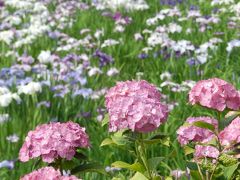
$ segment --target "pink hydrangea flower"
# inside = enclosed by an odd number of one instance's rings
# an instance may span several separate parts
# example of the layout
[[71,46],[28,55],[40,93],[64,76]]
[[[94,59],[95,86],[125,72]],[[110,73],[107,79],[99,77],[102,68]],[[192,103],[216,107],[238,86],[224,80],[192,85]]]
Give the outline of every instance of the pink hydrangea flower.
[[214,133],[207,129],[202,128],[191,125],[192,124],[195,122],[200,121],[201,121],[214,125],[214,126],[217,130],[218,126],[218,121],[215,119],[208,117],[190,117],[185,121],[190,124],[186,126],[181,126],[177,131],[178,136],[178,140],[181,145],[185,145],[189,143],[191,141],[197,142],[201,142],[203,143],[208,142],[215,136]]
[[70,121],[66,123],[53,123],[40,125],[33,131],[29,132],[21,149],[20,148],[19,157],[20,161],[26,162],[30,159],[35,158],[41,156],[43,161],[50,163],[54,161],[57,157],[65,158],[70,161],[75,154],[76,148],[80,147],[83,148],[89,147],[89,137],[85,132],[85,128],[80,127],[78,124]]
[[77,177],[72,175],[73,176],[62,176],[59,170],[56,170],[52,167],[46,167],[42,168],[32,172],[31,173],[24,176],[19,180],[80,180]]
[[127,128],[137,132],[150,132],[156,129],[163,123],[167,120],[168,112],[167,106],[160,103],[160,99],[161,95],[154,85],[150,84],[143,80],[139,81],[132,81],[120,82],[109,90],[106,95],[106,102],[105,102],[109,115],[110,119],[109,124],[109,132],[115,132],[119,130]]
[[237,143],[240,143],[240,117],[238,117],[234,119],[224,130],[219,133],[219,138],[222,145],[226,145],[226,146]]
[[205,157],[217,159],[218,158],[220,153],[219,153],[218,149],[212,146],[208,146],[196,145],[195,147],[195,151],[194,156],[196,159],[205,158]]
[[211,78],[213,79],[204,80],[200,81],[193,87],[189,93],[189,101],[192,105],[197,104],[199,104],[206,107],[218,110],[218,111],[222,111],[226,108],[237,110],[240,108],[240,93],[230,84],[223,80],[216,78]]

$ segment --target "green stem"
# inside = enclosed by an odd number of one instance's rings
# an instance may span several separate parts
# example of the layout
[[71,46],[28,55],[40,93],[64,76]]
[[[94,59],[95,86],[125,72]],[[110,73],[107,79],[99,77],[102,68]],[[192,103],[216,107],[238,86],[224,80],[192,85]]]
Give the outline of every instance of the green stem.
[[202,180],[204,180],[204,177],[200,168],[199,164],[197,162],[198,171],[200,175]]
[[140,134],[139,137],[138,143],[140,147],[139,149],[137,146],[137,149],[139,152],[138,156],[139,155],[140,155],[139,159],[141,159],[141,160],[144,165],[146,170],[147,170],[148,176],[150,180],[152,179],[152,174],[147,161],[146,149],[142,140],[143,140],[142,134]]
[[217,162],[214,168],[212,174],[211,172],[210,180],[214,179],[213,178],[214,173],[217,167]]

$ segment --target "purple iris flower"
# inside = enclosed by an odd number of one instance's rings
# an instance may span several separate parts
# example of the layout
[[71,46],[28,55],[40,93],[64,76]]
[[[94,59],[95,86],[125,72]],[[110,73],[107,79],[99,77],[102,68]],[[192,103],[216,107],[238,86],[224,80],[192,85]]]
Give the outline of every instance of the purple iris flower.
[[7,168],[11,170],[15,167],[14,166],[16,160],[3,160],[5,161],[1,161],[0,164],[0,169],[3,168]]
[[48,108],[52,105],[51,104],[49,101],[42,101],[38,103],[37,104],[38,109],[39,107],[44,106]]
[[140,59],[144,59],[148,58],[148,54],[144,53],[142,53],[138,55],[139,60]]
[[85,98],[89,97],[93,92],[92,89],[82,88],[84,89],[81,89],[75,90],[72,96],[73,97],[75,97],[79,95],[83,96]]
[[113,61],[114,61],[112,57],[104,53],[99,50],[96,50],[94,54],[94,56],[98,58],[99,60],[99,66],[100,68],[107,65],[108,64],[113,63]]

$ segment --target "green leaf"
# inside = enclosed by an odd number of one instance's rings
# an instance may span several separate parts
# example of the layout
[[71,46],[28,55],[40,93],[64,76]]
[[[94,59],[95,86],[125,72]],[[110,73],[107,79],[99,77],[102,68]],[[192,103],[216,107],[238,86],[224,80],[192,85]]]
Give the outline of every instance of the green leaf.
[[148,180],[148,178],[147,178],[141,173],[138,172],[136,173],[135,174],[130,180]]
[[109,115],[107,114],[105,114],[105,116],[103,120],[102,121],[102,127],[109,123]]
[[148,163],[149,167],[151,170],[155,170],[157,166],[158,166],[161,161],[165,159],[164,157],[154,157],[149,159],[148,158]]
[[74,174],[88,172],[96,172],[106,175],[108,175],[105,170],[104,166],[103,166],[98,163],[90,163],[86,164],[83,164],[76,167],[71,170],[71,173]]
[[169,147],[170,145],[170,138],[168,137],[166,137],[162,139],[145,139],[144,138],[143,143],[151,145],[152,144],[159,144],[159,143]]
[[196,163],[188,161],[186,164],[187,166],[190,170],[194,170],[198,171],[198,167]]
[[219,123],[220,128],[222,128],[222,129],[229,125],[232,121],[234,119],[239,116],[238,114],[234,114],[234,115],[229,116],[221,120]]
[[197,121],[192,124],[192,125],[202,128],[207,129],[213,132],[214,132],[215,128],[212,124],[201,121]]
[[144,172],[145,170],[144,166],[141,164],[137,162],[133,164],[129,164],[125,162],[121,161],[117,161],[113,163],[112,164],[113,168],[114,167],[127,169],[139,172]]
[[116,136],[112,136],[112,140],[114,144],[121,146],[128,144],[130,141],[129,141],[123,136],[118,136],[120,137]]
[[198,180],[199,178],[199,180],[203,178],[201,177],[200,173],[196,170],[192,170],[191,169],[190,174],[192,178],[192,179],[196,180],[194,179]]
[[87,160],[88,159],[86,155],[81,152],[77,151],[76,150],[76,155],[75,153],[74,157],[81,160]]
[[238,163],[231,166],[227,167],[224,167],[224,175],[227,179],[231,179],[231,178],[236,170],[238,169],[240,163]]
[[184,146],[184,154],[187,155],[194,153],[195,150],[192,148],[188,146]]
[[107,138],[103,140],[100,146],[100,147],[109,145],[114,144],[115,144],[113,140],[109,138]]

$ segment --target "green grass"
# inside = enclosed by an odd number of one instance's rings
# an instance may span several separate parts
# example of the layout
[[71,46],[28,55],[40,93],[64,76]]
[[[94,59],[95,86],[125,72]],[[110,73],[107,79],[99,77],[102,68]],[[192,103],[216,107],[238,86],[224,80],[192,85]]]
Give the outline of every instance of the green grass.
[[[222,39],[224,41],[217,51],[211,54],[212,57],[206,64],[195,67],[190,67],[186,62],[186,58],[166,60],[160,58],[154,59],[152,56],[147,59],[141,60],[137,58],[142,48],[146,47],[146,42],[136,42],[134,39],[134,33],[140,32],[146,28],[146,19],[154,16],[162,8],[159,4],[159,0],[149,0],[150,9],[142,12],[125,12],[124,14],[133,18],[133,23],[126,27],[125,33],[117,33],[113,32],[114,23],[110,18],[101,16],[101,12],[92,9],[85,11],[77,12],[75,16],[76,22],[72,28],[66,28],[64,32],[76,38],[81,38],[79,31],[83,28],[87,28],[91,29],[93,34],[97,29],[104,29],[105,35],[101,39],[106,39],[110,38],[117,39],[122,38],[123,43],[103,50],[110,55],[116,60],[113,66],[121,70],[120,74],[115,77],[110,77],[103,75],[88,78],[88,86],[94,89],[113,86],[118,81],[130,80],[136,78],[136,72],[144,72],[142,78],[158,86],[161,84],[160,73],[167,71],[173,73],[173,80],[178,83],[190,79],[195,81],[212,77],[219,77],[231,82],[239,88],[240,84],[239,74],[240,76],[239,50],[234,50],[230,57],[229,64],[226,64],[227,53],[226,52],[226,43],[232,39],[237,38],[237,29],[228,29],[226,24],[230,15],[221,17],[221,23],[214,25],[212,29],[204,33],[197,32],[198,26],[190,20],[181,24],[184,30],[191,26],[195,30],[193,34],[189,35],[182,33],[172,36],[176,39],[186,39],[192,41],[193,43],[200,44],[212,37],[214,32],[226,32]],[[42,93],[36,96],[21,96],[23,101],[20,105],[13,103],[7,108],[0,108],[0,113],[9,113],[11,119],[8,123],[0,124],[0,161],[7,159],[14,159],[18,157],[19,150],[28,131],[33,129],[39,124],[49,122],[49,120],[56,117],[62,121],[72,120],[79,123],[81,126],[85,126],[90,137],[91,143],[91,149],[86,152],[90,159],[101,163],[107,166],[116,160],[123,160],[131,162],[132,160],[128,153],[115,148],[105,147],[99,147],[101,141],[109,135],[106,127],[101,127],[100,123],[96,121],[96,109],[100,106],[104,106],[104,100],[103,96],[100,100],[89,100],[78,97],[73,99],[68,95],[63,99],[57,98],[53,98],[53,94],[46,89]],[[171,139],[171,147],[166,147],[161,145],[153,146],[149,151],[149,155],[154,156],[168,156],[164,161],[164,165],[159,166],[159,173],[162,175],[169,175],[169,169],[185,169],[185,157],[182,149],[176,139],[176,131],[188,116],[207,115],[211,115],[217,118],[217,113],[192,107],[187,104],[187,93],[174,93],[165,88],[163,92],[168,95],[172,101],[176,101],[180,104],[170,113],[167,123],[161,126],[158,131],[169,134]],[[21,176],[39,167],[32,166],[37,160],[33,160],[27,163],[23,163],[17,162],[14,170],[0,169],[0,179],[5,180],[17,179]],[[40,51],[48,49],[54,50],[56,42],[45,36],[36,40],[33,45],[25,47],[32,56],[36,58]],[[8,67],[16,60],[9,58],[0,57],[0,67]],[[6,141],[6,136],[15,133],[20,136],[20,141],[16,143],[10,143]],[[107,178],[92,172],[80,176],[86,179],[105,179]],[[36,108],[35,104],[42,100],[47,100],[51,102],[52,106],[48,109],[44,107]],[[80,118],[76,118],[76,114],[88,111],[92,112],[93,117],[88,119]],[[201,4],[201,8],[205,13],[210,13],[210,4]],[[1,43],[1,53],[7,52],[7,46]],[[198,69],[203,71],[202,77],[197,75]],[[169,17],[162,24],[173,21]],[[18,49],[20,55],[25,49]],[[93,53],[94,49],[88,49],[89,53]],[[92,64],[97,64],[96,60],[92,59]],[[83,49],[77,53],[87,52]],[[105,71],[110,67],[107,67],[103,69]]]

